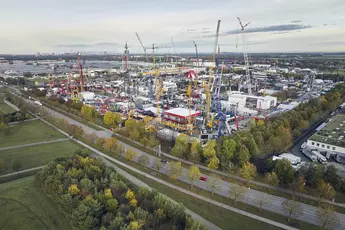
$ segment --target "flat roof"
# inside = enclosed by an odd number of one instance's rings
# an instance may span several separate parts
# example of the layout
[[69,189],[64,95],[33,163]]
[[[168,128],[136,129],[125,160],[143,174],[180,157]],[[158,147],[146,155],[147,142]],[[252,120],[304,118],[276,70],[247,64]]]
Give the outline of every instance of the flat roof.
[[345,115],[339,114],[333,118],[319,130],[319,131],[309,138],[309,140],[315,141],[331,145],[343,147],[345,148]]
[[[183,108],[175,108],[168,110],[163,113],[167,114],[180,117],[188,117],[189,115],[189,109]],[[201,115],[201,112],[199,111],[191,110],[191,116],[196,116]]]

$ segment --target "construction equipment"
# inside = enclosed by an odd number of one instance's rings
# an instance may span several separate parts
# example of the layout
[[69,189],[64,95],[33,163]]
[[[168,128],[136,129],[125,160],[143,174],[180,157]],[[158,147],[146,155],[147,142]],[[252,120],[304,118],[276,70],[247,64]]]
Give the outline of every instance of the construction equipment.
[[152,47],[147,47],[147,49],[152,49],[153,51],[153,64],[155,79],[155,85],[156,103],[156,112],[157,120],[160,121],[161,119],[160,115],[160,111],[159,102],[161,93],[160,89],[159,78],[159,74],[158,69],[156,65],[156,63],[155,50],[159,48],[160,47],[155,46],[154,42],[152,45]]
[[[244,25],[239,17],[237,17],[238,20],[241,27],[243,43],[243,51],[245,66],[246,74],[245,79],[248,91],[248,94],[251,95],[252,93],[251,81],[250,77],[249,68],[248,53],[247,55],[246,49],[245,42],[246,44],[245,37],[245,31],[244,33],[245,28],[252,22],[248,22],[248,23]],[[240,89],[239,90],[240,92]]]
[[196,73],[192,70],[190,70],[187,75],[187,77],[189,81],[187,92],[188,100],[188,107],[189,111],[188,122],[188,126],[187,128],[190,135],[192,134],[193,128],[191,119],[192,119],[191,111],[192,101],[192,83],[194,79],[192,78],[196,78]]
[[128,68],[128,61],[129,49],[127,48],[129,48],[127,44],[127,42],[126,42],[125,46],[124,49],[125,47],[124,54],[124,70],[127,70]]
[[[206,88],[206,115],[205,119],[207,122],[210,118],[210,114],[211,98],[211,88],[213,75],[213,71],[211,67],[209,73],[209,79],[208,84]],[[217,48],[219,33],[220,26],[221,20],[218,20],[216,32],[214,47],[212,59],[212,62],[215,63],[215,59]],[[216,69],[216,66],[215,67]]]
[[137,32],[136,31],[136,35],[143,49],[145,56],[147,64],[148,62],[148,58],[146,50],[146,46],[145,48],[144,46]]
[[83,68],[80,58],[80,54],[79,52],[77,58],[79,73],[79,82],[81,89],[82,94],[84,91],[84,85],[83,72]]

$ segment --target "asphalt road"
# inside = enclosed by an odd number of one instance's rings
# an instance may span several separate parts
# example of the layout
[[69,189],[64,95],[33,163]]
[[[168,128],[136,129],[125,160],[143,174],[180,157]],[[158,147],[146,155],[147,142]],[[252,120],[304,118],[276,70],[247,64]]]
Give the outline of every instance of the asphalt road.
[[[284,207],[283,203],[286,199],[281,197],[275,196],[268,194],[252,189],[247,189],[245,195],[237,199],[248,204],[259,207],[262,196],[266,202],[263,203],[262,208],[288,217],[289,210]],[[298,208],[297,212],[294,213],[293,217],[299,220],[313,224],[318,225],[320,224],[319,219],[316,213],[317,211],[317,207],[309,205],[303,203],[299,203],[300,207]],[[112,133],[111,131],[98,131],[68,117],[64,115],[45,107],[49,113],[57,117],[62,118],[67,120],[71,123],[82,127],[87,134],[96,133],[100,137],[111,137]],[[136,161],[140,155],[146,155],[150,161],[148,163],[149,167],[154,167],[154,163],[157,158],[142,151],[119,141],[126,149],[130,149],[136,152]],[[215,192],[219,195],[229,197],[229,190],[234,184],[225,181],[221,181],[218,187]],[[335,213],[339,218],[339,226],[335,229],[345,229],[345,215],[340,213]],[[194,186],[202,189],[209,190],[208,183],[203,181],[198,180],[194,182]],[[187,169],[184,168],[183,171],[182,176],[178,179],[187,183],[191,183],[187,175]],[[166,173],[167,169],[167,165],[161,169],[161,173]],[[24,99],[29,103],[35,104],[32,100]],[[211,176],[207,176],[209,182],[213,179]]]

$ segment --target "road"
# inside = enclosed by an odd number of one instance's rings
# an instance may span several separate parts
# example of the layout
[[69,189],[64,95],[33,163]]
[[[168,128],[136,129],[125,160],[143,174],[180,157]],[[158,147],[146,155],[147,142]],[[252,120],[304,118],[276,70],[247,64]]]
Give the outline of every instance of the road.
[[[87,148],[102,158],[108,166],[115,168],[119,174],[130,181],[138,186],[146,186],[151,189],[148,185],[138,179],[120,168],[116,166],[120,165],[124,167],[148,178],[155,181],[165,185],[171,188],[199,199],[223,208],[236,213],[258,220],[283,229],[290,230],[297,230],[297,229],[287,225],[265,218],[256,215],[224,204],[211,199],[207,198],[175,185],[169,183],[139,170],[107,155],[80,141],[70,137],[73,140],[79,144]],[[220,228],[215,225],[197,214],[187,209],[186,208],[186,213],[190,214],[194,218],[198,220],[210,230],[217,230]],[[60,132],[67,136],[67,133],[58,128],[41,118],[38,119],[53,127]],[[114,162],[118,165],[116,165],[112,162]]]
[[[261,197],[265,197],[266,202],[264,202],[262,208],[266,210],[274,212],[288,217],[288,210],[284,207],[283,203],[286,199],[281,197],[275,196],[268,194],[252,189],[247,189],[246,194],[242,197],[238,199],[244,203],[247,203],[253,206],[259,207],[260,205]],[[309,205],[299,202],[300,206],[298,215],[294,216],[296,219],[317,225],[319,224],[319,219],[316,214],[317,210],[317,207]],[[64,115],[54,111],[48,108],[44,107],[49,113],[57,117],[68,120],[70,123],[75,124],[82,127],[87,134],[96,133],[100,137],[110,137],[113,133],[110,131],[98,131],[68,117]],[[135,161],[137,161],[139,156],[145,155],[149,158],[148,166],[154,168],[154,163],[158,158],[148,154],[138,149],[132,147],[126,144],[119,141],[126,149],[131,149],[137,153]],[[221,181],[217,190],[216,193],[222,196],[229,197],[229,188],[233,186],[234,184],[225,181]],[[340,220],[338,229],[345,229],[345,215],[340,213],[336,213]],[[194,183],[196,188],[197,187],[202,189],[209,190],[208,183],[199,180]],[[184,168],[183,171],[182,176],[177,179],[187,183],[191,183],[187,175],[187,169]],[[161,171],[162,173],[166,173],[167,166],[164,166]],[[30,103],[34,104],[34,102],[27,99],[23,99]],[[207,176],[209,181],[214,178],[210,176]]]
[[13,149],[18,148],[33,146],[39,145],[52,143],[66,141],[70,139],[68,138],[63,138],[59,139],[50,141],[46,141],[33,143],[26,144],[13,146],[8,147],[0,148],[0,151],[5,150]]

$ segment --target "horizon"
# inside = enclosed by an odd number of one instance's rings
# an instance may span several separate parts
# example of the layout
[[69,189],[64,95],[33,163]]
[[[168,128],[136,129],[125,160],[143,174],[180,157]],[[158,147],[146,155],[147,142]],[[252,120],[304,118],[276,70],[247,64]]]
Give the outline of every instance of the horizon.
[[[197,42],[199,53],[205,53],[212,52],[217,21],[221,20],[219,41],[221,52],[242,52],[245,47],[247,53],[297,53],[314,52],[318,53],[337,52],[345,52],[345,18],[344,14],[345,4],[344,0],[310,0],[306,1],[292,0],[263,0],[259,1],[247,0],[229,2],[225,0],[219,0],[211,6],[207,0],[192,0],[181,3],[173,3],[169,1],[150,0],[145,2],[134,0],[127,2],[104,0],[96,1],[84,0],[66,1],[68,0],[53,1],[33,0],[29,2],[21,2],[15,0],[3,2],[0,12],[5,22],[0,27],[3,33],[0,37],[0,52],[8,54],[59,53],[88,52],[100,52],[123,53],[125,43],[129,42],[129,53],[144,53],[135,33],[137,32],[146,47],[153,43],[162,45],[166,48],[157,50],[157,53],[194,53],[193,41]],[[251,22],[246,30],[244,47],[242,36],[239,32],[239,24],[236,16],[241,18],[243,24]],[[174,48],[171,39],[173,39]]]

